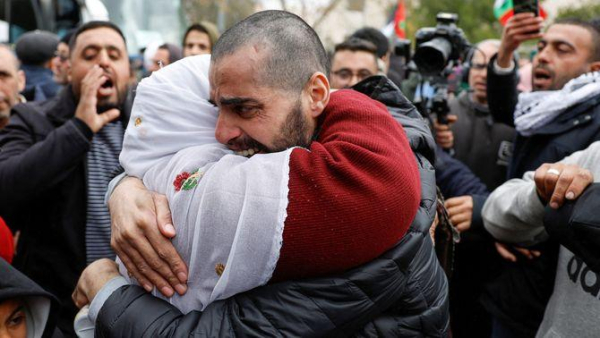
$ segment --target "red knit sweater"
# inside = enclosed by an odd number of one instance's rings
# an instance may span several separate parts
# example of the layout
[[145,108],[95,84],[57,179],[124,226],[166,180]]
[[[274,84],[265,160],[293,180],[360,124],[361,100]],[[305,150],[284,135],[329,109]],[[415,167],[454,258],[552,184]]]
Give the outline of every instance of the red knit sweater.
[[392,118],[384,105],[352,90],[342,90],[332,94],[328,105],[319,120],[320,132],[317,140],[311,144],[310,151],[298,148],[292,152],[290,162],[289,201],[283,236],[283,243],[273,281],[300,278],[340,272],[372,260],[392,247],[404,236],[416,213],[420,200],[420,178],[415,158],[402,127]]

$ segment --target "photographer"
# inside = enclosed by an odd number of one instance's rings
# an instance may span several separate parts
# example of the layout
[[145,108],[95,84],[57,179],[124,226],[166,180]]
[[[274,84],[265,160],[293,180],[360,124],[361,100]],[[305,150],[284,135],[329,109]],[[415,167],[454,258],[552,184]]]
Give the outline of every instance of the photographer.
[[[600,138],[600,79],[600,27],[596,24],[574,19],[561,20],[551,25],[543,34],[539,33],[542,27],[542,19],[531,13],[520,13],[509,19],[505,27],[499,52],[491,61],[488,67],[487,87],[489,108],[495,119],[516,127],[517,133],[511,162],[508,171],[508,178],[520,177],[527,171],[534,170],[544,163],[556,162],[576,151],[583,149]],[[540,325],[545,307],[552,292],[557,263],[558,245],[551,240],[527,249],[540,250],[541,254],[537,258],[529,251],[520,249],[529,259],[521,259],[507,265],[501,276],[487,287],[483,299],[484,305],[495,318],[494,332],[508,332],[514,337],[534,335]],[[533,61],[533,92],[517,95],[517,76],[512,54],[524,40],[540,38],[538,52]],[[498,250],[503,256],[515,261],[516,257],[501,245]]]

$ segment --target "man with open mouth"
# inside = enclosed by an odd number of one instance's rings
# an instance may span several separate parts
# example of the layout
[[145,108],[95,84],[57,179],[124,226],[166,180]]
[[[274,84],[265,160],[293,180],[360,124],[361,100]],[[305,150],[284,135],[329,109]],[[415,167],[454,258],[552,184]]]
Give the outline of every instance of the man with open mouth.
[[119,28],[109,22],[90,22],[80,27],[70,41],[70,84],[56,97],[48,101],[24,104],[13,107],[10,122],[0,135],[0,194],[2,200],[0,212],[14,230],[20,230],[21,234],[14,263],[17,268],[58,298],[62,304],[57,327],[68,335],[72,335],[76,308],[70,296],[79,275],[88,264],[100,258],[115,258],[110,246],[110,217],[103,200],[110,174],[118,165],[118,158],[122,145],[124,129],[129,118],[127,104],[129,95],[128,80],[130,71],[125,40]]

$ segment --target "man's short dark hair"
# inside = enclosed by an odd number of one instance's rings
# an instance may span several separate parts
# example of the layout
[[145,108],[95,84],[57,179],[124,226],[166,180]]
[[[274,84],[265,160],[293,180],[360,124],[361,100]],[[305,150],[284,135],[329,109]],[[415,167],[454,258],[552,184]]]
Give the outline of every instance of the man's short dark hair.
[[357,38],[368,41],[372,43],[376,46],[376,53],[377,57],[381,58],[385,56],[389,51],[389,42],[387,37],[383,33],[376,29],[371,27],[366,27],[358,30],[351,35],[350,38]]
[[124,35],[117,25],[107,21],[91,21],[86,23],[81,26],[75,31],[70,39],[69,44],[69,49],[72,54],[75,49],[76,45],[77,37],[84,32],[87,31],[100,28],[108,28],[113,30],[119,34],[123,40],[126,46],[126,40]]
[[226,31],[215,44],[212,51],[212,58],[211,62],[216,63],[223,57],[233,54],[241,48],[250,45],[259,45],[267,49],[267,54],[261,66],[260,75],[269,87],[300,92],[314,73],[319,72],[329,75],[329,61],[325,50],[317,34],[308,24],[295,14],[283,11],[270,10],[256,13],[241,21]]
[[366,52],[372,54],[376,57],[377,56],[376,52],[377,48],[372,42],[362,39],[354,37],[352,37],[347,40],[341,43],[336,45],[334,50],[335,52],[334,54],[340,51],[350,51],[354,52],[361,51]]
[[584,28],[590,32],[592,36],[592,40],[590,52],[590,61],[593,62],[600,61],[600,20],[598,19],[588,21],[577,18],[564,18],[556,21],[552,24],[572,25],[577,26]]

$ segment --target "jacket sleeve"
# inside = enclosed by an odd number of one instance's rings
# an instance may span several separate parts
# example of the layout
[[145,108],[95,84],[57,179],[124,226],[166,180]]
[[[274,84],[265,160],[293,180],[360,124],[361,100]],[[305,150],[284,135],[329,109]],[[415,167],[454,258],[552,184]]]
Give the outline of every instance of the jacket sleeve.
[[[0,197],[0,211],[4,211],[50,188],[68,176],[78,162],[84,157],[90,146],[90,141],[93,135],[85,123],[75,118],[71,119],[61,126],[49,132],[44,139],[36,143],[35,136],[38,131],[33,128],[31,123],[27,123],[20,114],[14,114],[8,126],[0,132]],[[40,114],[37,123],[49,123]],[[37,112],[30,111],[24,113],[37,114]]]
[[517,86],[519,81],[516,66],[510,74],[501,75],[496,72],[494,67],[497,57],[497,53],[490,61],[488,64],[487,77],[487,97],[489,109],[495,121],[509,125],[514,127],[514,113],[518,98]]
[[312,143],[309,150],[296,148],[291,154],[290,163],[289,202],[283,235],[283,244],[274,276],[274,281],[301,278],[339,272],[358,266],[373,259],[392,247],[406,232],[416,213],[420,198],[419,174],[415,158],[402,128],[391,116],[384,105],[352,90],[335,92],[328,105],[318,140]]
[[547,207],[544,216],[544,225],[549,235],[576,255],[582,259],[594,272],[600,272],[600,215],[598,211],[600,208],[600,184],[596,183],[586,189],[586,191],[575,201],[567,201],[564,206],[557,210]]
[[467,195],[487,195],[489,192],[485,185],[468,167],[458,160],[452,157],[436,145],[436,160],[435,164],[436,174],[436,182],[445,198],[457,197]]
[[513,179],[506,182],[491,193],[486,202],[483,208],[482,214],[486,230],[496,239],[505,242],[518,244],[524,246],[530,246],[546,239],[547,235],[544,229],[542,221],[544,210],[544,206],[537,194],[535,183],[533,179],[533,172],[527,172],[522,179]]

